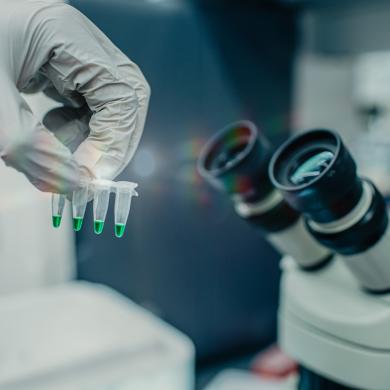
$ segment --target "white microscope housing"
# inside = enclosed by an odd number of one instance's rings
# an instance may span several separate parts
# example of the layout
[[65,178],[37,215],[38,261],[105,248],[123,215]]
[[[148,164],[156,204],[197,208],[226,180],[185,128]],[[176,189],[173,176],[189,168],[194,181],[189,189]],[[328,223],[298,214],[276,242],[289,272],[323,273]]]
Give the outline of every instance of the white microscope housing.
[[390,251],[390,226],[385,200],[373,183],[359,176],[355,162],[337,133],[326,129],[316,129],[291,138],[274,153],[263,135],[252,122],[240,121],[227,126],[210,139],[202,151],[198,163],[199,172],[212,186],[229,194],[232,198],[237,214],[259,229],[274,247],[284,254],[279,315],[279,341],[282,348],[299,362],[302,368],[299,390],[346,390],[356,388],[371,390],[390,390],[390,293],[390,262],[388,258]]
[[342,261],[337,257],[326,267],[316,272],[308,273],[298,268],[292,258],[284,257],[282,263],[283,274],[281,284],[281,298],[279,312],[279,342],[283,350],[304,366],[324,377],[347,387],[371,390],[388,390],[390,386],[390,294],[376,295],[363,291],[356,280]]
[[356,164],[338,134],[329,130],[316,129],[294,137],[281,146],[271,159],[269,171],[272,183],[281,192],[288,203],[303,214],[306,227],[310,234],[335,254],[333,261],[314,272],[306,272],[296,266],[297,262],[291,257],[284,257],[282,264],[281,299],[279,311],[279,341],[282,348],[299,362],[302,368],[299,390],[338,390],[345,389],[390,390],[390,235],[388,210],[384,199],[373,183],[358,175]]

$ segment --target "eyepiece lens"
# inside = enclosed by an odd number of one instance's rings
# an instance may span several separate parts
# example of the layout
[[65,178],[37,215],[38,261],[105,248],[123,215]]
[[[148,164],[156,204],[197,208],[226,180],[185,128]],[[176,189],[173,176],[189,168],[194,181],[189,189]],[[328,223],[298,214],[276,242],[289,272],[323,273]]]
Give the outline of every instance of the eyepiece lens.
[[334,158],[334,153],[330,151],[326,150],[327,151],[321,151],[304,159],[297,167],[293,169],[289,176],[291,183],[295,185],[300,185],[305,184],[310,182],[319,176],[330,164]]
[[235,162],[240,155],[245,149],[247,145],[243,143],[237,145],[231,145],[231,147],[227,147],[222,149],[221,151],[215,158],[210,165],[211,170],[218,170],[223,169],[235,164]]

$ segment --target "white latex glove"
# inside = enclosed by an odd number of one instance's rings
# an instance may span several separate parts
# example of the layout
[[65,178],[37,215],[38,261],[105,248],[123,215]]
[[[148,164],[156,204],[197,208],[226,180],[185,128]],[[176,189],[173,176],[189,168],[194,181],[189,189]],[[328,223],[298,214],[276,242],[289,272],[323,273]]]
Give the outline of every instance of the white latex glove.
[[[44,191],[67,193],[79,186],[80,182],[94,177],[112,179],[124,169],[134,154],[141,136],[145,121],[150,93],[149,87],[139,68],[126,57],[92,22],[71,6],[50,0],[0,0],[0,84],[1,88],[0,107],[0,155],[7,164],[24,173],[35,186]],[[42,89],[49,95],[60,95],[73,106],[52,111],[45,119],[45,123],[56,133],[58,139],[41,123],[35,118],[20,92],[34,92]],[[75,150],[73,155],[63,143]]]

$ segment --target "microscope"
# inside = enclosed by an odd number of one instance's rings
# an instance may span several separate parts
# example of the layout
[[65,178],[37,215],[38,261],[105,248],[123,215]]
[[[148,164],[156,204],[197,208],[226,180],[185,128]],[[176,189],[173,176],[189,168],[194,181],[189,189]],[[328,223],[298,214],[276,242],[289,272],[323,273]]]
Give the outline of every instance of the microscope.
[[337,132],[318,129],[299,134],[283,144],[273,153],[268,142],[252,122],[240,121],[229,125],[216,134],[204,147],[198,161],[198,168],[202,176],[213,186],[230,195],[238,215],[259,228],[265,236],[283,256],[281,264],[283,270],[278,318],[278,342],[282,349],[300,363],[300,379],[297,390],[340,390],[345,389],[390,390],[390,290],[390,243],[387,208],[383,197],[371,181],[358,175],[356,164]]

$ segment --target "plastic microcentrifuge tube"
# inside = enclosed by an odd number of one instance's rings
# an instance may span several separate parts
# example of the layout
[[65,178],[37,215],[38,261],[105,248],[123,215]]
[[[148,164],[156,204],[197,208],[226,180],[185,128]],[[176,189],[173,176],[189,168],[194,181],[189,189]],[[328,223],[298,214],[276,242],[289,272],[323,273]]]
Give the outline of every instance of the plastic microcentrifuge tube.
[[57,228],[60,226],[62,218],[65,202],[65,195],[59,194],[54,194],[53,192],[52,197],[52,221],[53,227]]
[[[103,230],[108,209],[111,192],[115,192],[115,236],[121,238],[124,234],[133,196],[139,196],[136,191],[137,183],[129,182],[115,182],[107,180],[94,180],[88,184],[85,183],[72,193],[72,201],[73,227],[75,231],[80,231],[82,227],[87,204],[91,192],[93,192],[94,233],[101,234]],[[56,229],[60,226],[66,199],[65,195],[57,194],[52,194],[52,217],[53,225]]]
[[125,229],[130,209],[132,197],[134,196],[138,196],[138,194],[135,190],[138,184],[130,182],[116,182],[115,185],[116,196],[115,201],[115,233],[116,237],[120,238],[123,236]]
[[94,215],[94,232],[97,234],[101,234],[103,230],[106,216],[108,208],[110,194],[112,182],[105,180],[93,180],[94,194],[94,199],[93,203]]
[[86,185],[73,192],[72,199],[73,226],[74,230],[78,231],[81,229],[88,200],[88,186]]

